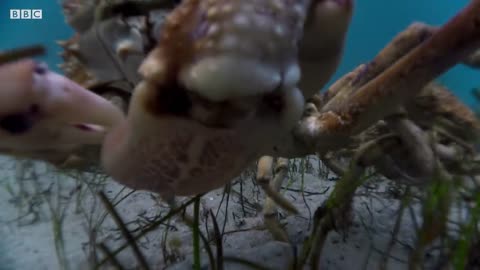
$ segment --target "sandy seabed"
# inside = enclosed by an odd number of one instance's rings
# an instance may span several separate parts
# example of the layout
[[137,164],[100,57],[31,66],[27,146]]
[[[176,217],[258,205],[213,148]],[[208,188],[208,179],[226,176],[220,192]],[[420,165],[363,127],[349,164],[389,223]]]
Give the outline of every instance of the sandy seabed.
[[[91,244],[104,242],[111,251],[125,243],[123,236],[101,203],[95,191],[102,189],[115,205],[116,209],[129,229],[134,233],[168,211],[168,207],[149,192],[132,191],[108,179],[92,174],[68,177],[41,163],[18,161],[2,157],[0,171],[0,270],[27,269],[91,269],[91,254],[95,253],[105,256]],[[415,227],[420,220],[420,205],[413,205],[402,215],[396,236],[392,237],[400,207],[400,199],[396,196],[394,184],[384,179],[373,179],[357,190],[353,205],[353,223],[346,231],[330,232],[320,260],[322,269],[377,269],[381,262],[387,260],[387,269],[407,269],[408,256],[415,243]],[[223,240],[224,255],[243,258],[260,264],[270,269],[285,269],[292,260],[294,250],[291,245],[276,241],[264,226],[261,209],[264,198],[263,192],[254,183],[254,171],[248,170],[234,182],[228,201],[223,189],[212,191],[201,198],[201,227],[206,236],[213,236],[212,221],[208,218],[210,209],[215,213],[217,222],[224,233]],[[300,215],[292,216],[280,211],[279,217],[296,249],[300,250],[304,240],[311,232],[313,211],[325,201],[335,184],[336,177],[329,172],[312,156],[309,162],[310,166],[302,174],[291,169],[290,178],[284,185],[284,195],[300,210]],[[175,218],[138,240],[138,245],[152,269],[192,269],[192,244],[191,229]],[[131,248],[127,248],[116,256],[125,269],[135,269],[138,265]],[[438,254],[433,247],[426,255],[427,265],[438,265]],[[225,269],[252,269],[239,263],[226,262]],[[203,253],[202,262],[207,270],[208,257]],[[115,269],[105,266],[100,269]],[[304,191],[302,197],[302,178]]]

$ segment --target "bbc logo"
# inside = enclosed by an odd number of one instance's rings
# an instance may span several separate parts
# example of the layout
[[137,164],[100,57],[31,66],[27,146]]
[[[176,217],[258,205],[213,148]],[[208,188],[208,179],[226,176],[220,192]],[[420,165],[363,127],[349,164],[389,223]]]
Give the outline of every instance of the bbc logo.
[[40,9],[10,9],[10,19],[42,19],[42,10]]

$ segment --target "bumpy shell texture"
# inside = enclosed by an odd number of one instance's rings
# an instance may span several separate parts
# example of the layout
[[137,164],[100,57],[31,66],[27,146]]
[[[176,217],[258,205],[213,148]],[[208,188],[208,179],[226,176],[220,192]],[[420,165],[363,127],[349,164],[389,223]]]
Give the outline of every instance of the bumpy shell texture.
[[155,46],[157,40],[153,37],[158,35],[165,18],[169,10],[154,10],[143,15],[130,17],[114,16],[99,20],[94,18],[102,1],[93,0],[87,1],[65,0],[62,5],[67,23],[77,32],[74,36],[67,40],[58,42],[63,49],[61,55],[65,61],[59,66],[67,76],[83,86],[98,92],[102,93],[105,88],[114,89],[129,94],[141,79],[137,69],[151,48]]
[[247,0],[211,1],[186,0],[168,15],[158,37],[158,43],[139,67],[142,80],[135,88],[130,104],[127,123],[108,136],[103,151],[103,163],[107,171],[118,181],[133,188],[151,190],[164,196],[197,194],[220,187],[237,175],[251,162],[258,158],[266,148],[274,148],[279,137],[285,135],[300,119],[304,103],[303,95],[296,86],[300,73],[297,60],[298,46],[307,9],[308,1],[253,1]]

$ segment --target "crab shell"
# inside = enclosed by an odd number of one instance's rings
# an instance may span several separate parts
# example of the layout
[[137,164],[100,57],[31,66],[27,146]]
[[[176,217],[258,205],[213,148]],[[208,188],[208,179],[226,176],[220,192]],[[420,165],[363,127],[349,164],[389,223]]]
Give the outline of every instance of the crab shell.
[[[229,180],[234,178],[252,162],[259,157],[259,150],[268,143],[268,137],[274,124],[268,128],[262,120],[250,119],[237,123],[235,127],[223,128],[209,127],[193,119],[165,114],[153,115],[143,108],[134,105],[137,101],[144,102],[147,97],[148,85],[142,83],[135,90],[128,116],[129,120],[107,135],[103,148],[102,161],[105,170],[117,181],[132,188],[153,191],[168,199],[175,195],[191,195],[209,191],[222,186]],[[148,127],[141,123],[149,123]]]
[[[274,15],[278,23],[270,24],[266,16],[247,16],[228,11],[240,6],[234,1],[219,1],[214,8],[208,9],[208,17],[216,17],[217,22],[204,33],[207,28],[205,23],[196,30],[196,35],[218,36],[221,31],[222,40],[206,39],[197,43],[198,50],[207,53],[215,46],[224,50],[242,51],[244,55],[248,53],[263,57],[270,57],[270,63],[254,70],[256,76],[250,76],[248,67],[250,58],[242,59],[228,58],[230,62],[235,61],[236,66],[225,63],[225,67],[234,66],[233,70],[222,70],[223,74],[212,79],[197,73],[202,65],[198,64],[189,72],[198,74],[192,77],[186,69],[183,74],[184,78],[199,84],[199,78],[208,83],[212,80],[220,82],[215,92],[210,89],[209,93],[216,95],[238,93],[242,95],[245,82],[254,79],[267,84],[264,90],[279,80],[280,76],[271,76],[276,66],[291,66],[290,74],[282,77],[295,82],[300,74],[298,68],[294,65],[289,65],[293,60],[283,58],[271,59],[277,56],[271,49],[282,47],[273,44],[287,37],[291,44],[283,43],[287,46],[299,46],[298,55],[300,62],[301,74],[299,86],[306,99],[310,98],[326,84],[337,68],[343,52],[345,38],[352,15],[353,0],[320,0],[313,1],[303,0],[301,1],[246,1],[242,8],[248,13],[254,9],[266,15]],[[117,96],[123,100],[124,111],[134,87],[141,79],[137,72],[142,61],[154,46],[161,36],[167,15],[172,10],[162,9],[150,11],[149,16],[123,17],[118,16],[94,23],[95,3],[90,1],[65,0],[63,4],[66,20],[78,33],[69,40],[58,42],[64,50],[61,54],[64,59],[61,68],[69,78],[99,94],[110,97]],[[287,6],[292,8],[292,13],[306,18],[297,18],[297,29],[288,23],[295,21],[295,17],[288,15],[276,16]],[[274,34],[263,40],[262,31],[269,31],[269,26]],[[226,92],[221,86],[221,78],[232,87]],[[225,34],[229,31],[244,31],[243,35],[231,36]],[[210,65],[213,60],[204,59],[203,66]],[[170,26],[185,22],[177,20]],[[265,3],[271,3],[273,8],[266,7]],[[211,0],[201,5],[211,5]],[[257,31],[253,31],[253,27],[258,27]]]
[[[75,76],[87,87],[105,96],[104,89],[116,89],[115,95],[134,92],[129,102],[127,120],[109,133],[102,148],[102,164],[108,174],[118,181],[132,188],[154,191],[165,197],[198,194],[221,186],[236,176],[250,163],[265,153],[274,153],[299,119],[303,110],[304,97],[297,86],[301,78],[298,57],[304,50],[311,56],[315,56],[315,46],[320,44],[331,52],[320,51],[307,68],[324,70],[320,80],[309,80],[309,95],[319,90],[336,68],[342,48],[351,13],[352,1],[326,0],[315,1],[301,0],[253,0],[207,1],[185,0],[164,20],[157,14],[153,29],[148,27],[144,18],[113,18],[93,24],[86,23],[74,26],[81,34],[71,42],[64,43],[65,68],[70,78]],[[304,31],[313,37],[301,43]],[[142,57],[142,53],[149,56],[139,65],[137,57]],[[152,40],[158,41],[157,47],[150,51]],[[307,28],[304,20],[312,16]],[[326,20],[315,19],[318,14]],[[124,94],[127,103],[130,96]]]
[[[296,87],[299,77],[296,59],[296,44],[292,39],[299,39],[306,7],[299,5],[291,13],[286,11],[285,1],[277,1],[281,6],[271,6],[271,2],[239,1],[192,1],[184,2],[170,14],[163,29],[158,46],[151,52],[139,69],[144,79],[134,90],[126,122],[108,135],[104,144],[102,159],[105,170],[116,180],[133,188],[154,191],[165,197],[176,195],[192,195],[218,188],[237,175],[248,165],[262,154],[262,149],[273,146],[276,135],[290,130],[300,118],[304,102],[303,95]],[[277,7],[281,12],[279,17],[271,17]]]
[[156,46],[155,33],[159,33],[167,14],[170,10],[163,9],[150,11],[147,21],[147,15],[123,18],[118,16],[95,22],[94,17],[98,3],[91,1],[66,0],[62,2],[63,12],[67,22],[76,32],[70,39],[57,42],[63,50],[60,54],[64,61],[59,66],[66,76],[82,86],[91,90],[109,99],[119,106],[123,111],[127,111],[127,107],[133,89],[142,79],[137,70],[151,48]]

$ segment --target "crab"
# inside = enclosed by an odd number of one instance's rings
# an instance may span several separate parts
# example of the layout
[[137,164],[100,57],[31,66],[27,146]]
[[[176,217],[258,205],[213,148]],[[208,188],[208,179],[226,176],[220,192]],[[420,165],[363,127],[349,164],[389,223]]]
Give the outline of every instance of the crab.
[[[289,157],[292,145],[299,146],[295,133],[306,131],[298,127],[299,119],[309,120],[304,113],[305,100],[312,100],[316,108],[322,108],[323,120],[345,122],[327,109],[346,95],[328,91],[321,98],[317,94],[336,70],[340,60],[353,8],[353,2],[336,0],[258,1],[184,1],[171,10],[165,9],[166,2],[145,5],[155,10],[137,12],[125,11],[133,2],[121,2],[113,7],[97,1],[82,2],[66,0],[63,4],[67,20],[77,32],[70,40],[59,42],[65,50],[62,54],[66,62],[61,65],[67,76],[82,86],[108,98],[127,114],[121,121],[115,109],[105,105],[106,115],[117,115],[117,120],[98,124],[94,116],[92,123],[84,123],[79,119],[67,119],[89,136],[97,136],[92,144],[102,147],[100,162],[108,173],[116,180],[133,188],[157,192],[169,200],[174,195],[191,195],[206,192],[221,186],[237,175],[249,164],[265,155]],[[73,149],[43,144],[51,151],[69,152]],[[72,140],[79,140],[75,146],[89,144],[74,136]],[[93,94],[87,94],[92,100],[101,98]],[[313,123],[301,127],[315,127]],[[97,119],[103,114],[95,113]]]
[[[480,40],[480,0],[471,1],[464,10],[441,28],[414,24],[396,38],[369,63],[362,65],[338,81],[323,93],[318,93],[338,67],[354,4],[348,0],[229,0],[184,0],[168,13],[164,9],[148,11],[144,8],[160,5],[136,3],[142,8],[124,9],[135,2],[122,2],[112,7],[93,2],[66,1],[67,18],[78,33],[70,40],[62,42],[65,74],[76,82],[49,71],[43,66],[30,60],[1,64],[0,69],[1,78],[12,83],[0,91],[4,97],[0,112],[1,151],[7,154],[58,161],[86,145],[98,146],[101,167],[117,181],[132,188],[154,191],[170,202],[174,197],[203,193],[224,185],[250,164],[262,157],[260,172],[268,171],[273,164],[271,156],[280,157],[278,167],[285,168],[286,159],[316,153],[324,157],[331,152],[354,151],[355,168],[374,166],[390,178],[407,178],[412,183],[421,183],[432,174],[431,164],[442,163],[453,169],[463,160],[455,159],[457,151],[474,156],[463,141],[470,143],[478,137],[478,124],[471,111],[433,80],[459,62],[478,68]],[[442,134],[432,139],[428,134],[440,133],[431,118],[441,119]],[[458,130],[458,122],[465,124],[474,132],[468,136]],[[406,155],[409,162],[382,162],[387,159],[396,161]],[[419,168],[414,165],[425,162],[428,166]],[[271,175],[259,173],[259,178]]]
[[[66,62],[60,66],[69,78],[115,102],[127,113],[127,121],[123,126],[115,128],[107,137],[103,149],[102,164],[113,178],[133,188],[154,191],[165,197],[198,194],[220,187],[265,153],[275,153],[281,146],[282,140],[298,121],[303,111],[304,99],[311,97],[327,82],[338,66],[353,7],[352,1],[227,1],[184,1],[167,16],[165,9],[157,9],[146,15],[127,16],[119,15],[100,16],[92,23],[81,22],[83,18],[107,13],[88,4],[80,5],[71,0],[64,3],[67,20],[79,32],[69,40],[58,43],[64,48],[63,56]],[[189,24],[179,24],[189,15]],[[145,135],[163,133],[162,138]],[[142,134],[145,126],[153,127]],[[155,118],[160,118],[161,122],[154,124]],[[292,11],[286,8],[294,3]],[[118,7],[109,9],[123,10]]]
[[[285,10],[287,2],[283,1],[261,3],[245,1],[217,2],[185,1],[169,15],[164,25],[158,47],[152,50],[139,68],[144,79],[134,89],[128,113],[128,122],[118,132],[109,134],[103,148],[102,160],[106,170],[114,179],[133,188],[155,191],[168,200],[172,194],[184,196],[202,193],[223,186],[227,180],[232,179],[264,153],[274,151],[278,147],[279,139],[295,125],[303,112],[304,100],[303,94],[297,87],[300,70],[296,57],[297,43],[301,38],[301,31],[308,9],[307,2],[298,1],[290,12],[281,12],[274,18],[271,12]],[[309,42],[305,44],[306,52],[313,45]],[[251,33],[250,26],[258,29],[257,33]],[[147,128],[136,123],[150,123]],[[164,139],[160,139],[156,134],[164,134]],[[188,18],[190,23],[179,24]]]

